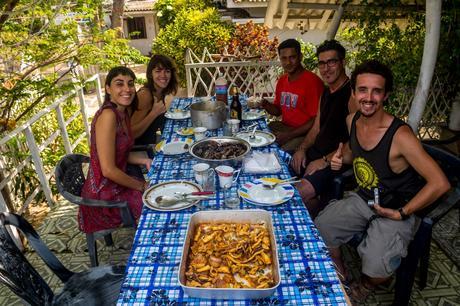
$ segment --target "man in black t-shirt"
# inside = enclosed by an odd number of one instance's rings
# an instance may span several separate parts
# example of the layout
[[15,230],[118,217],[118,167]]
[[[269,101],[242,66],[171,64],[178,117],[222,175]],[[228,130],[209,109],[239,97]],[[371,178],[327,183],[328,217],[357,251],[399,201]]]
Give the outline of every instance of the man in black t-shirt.
[[297,174],[304,177],[296,186],[304,202],[313,218],[314,218],[321,208],[319,201],[311,201],[318,195],[323,194],[332,183],[334,177],[334,173],[329,166],[330,157],[340,142],[345,142],[349,139],[345,120],[350,111],[355,111],[356,107],[351,99],[351,89],[349,79],[345,72],[345,48],[335,40],[326,40],[317,48],[318,66],[323,80],[328,86],[323,93],[313,126],[297,149],[290,164]]

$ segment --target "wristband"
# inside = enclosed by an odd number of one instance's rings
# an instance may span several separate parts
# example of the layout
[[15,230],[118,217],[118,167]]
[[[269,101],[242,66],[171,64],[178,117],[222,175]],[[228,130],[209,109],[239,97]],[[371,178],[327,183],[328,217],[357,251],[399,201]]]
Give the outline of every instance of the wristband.
[[324,160],[327,166],[331,165],[330,164],[330,161],[328,160],[326,156],[323,156],[323,160]]
[[402,207],[401,206],[398,210],[399,213],[401,217],[401,220],[405,220],[409,219],[410,215],[408,215],[404,212]]

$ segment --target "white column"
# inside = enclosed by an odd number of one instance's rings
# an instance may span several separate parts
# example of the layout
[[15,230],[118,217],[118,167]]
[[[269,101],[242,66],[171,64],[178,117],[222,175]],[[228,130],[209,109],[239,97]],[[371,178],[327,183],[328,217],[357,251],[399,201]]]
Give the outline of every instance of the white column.
[[423,55],[421,67],[418,81],[413,101],[412,101],[408,119],[408,124],[410,125],[414,132],[417,132],[418,126],[422,117],[426,104],[435,67],[438,50],[440,31],[441,11],[442,1],[438,0],[426,0],[426,17],[425,21],[426,31]]
[[344,10],[343,5],[340,5],[338,9],[335,11],[332,19],[327,32],[327,39],[329,40],[334,39],[338,30],[340,23]]

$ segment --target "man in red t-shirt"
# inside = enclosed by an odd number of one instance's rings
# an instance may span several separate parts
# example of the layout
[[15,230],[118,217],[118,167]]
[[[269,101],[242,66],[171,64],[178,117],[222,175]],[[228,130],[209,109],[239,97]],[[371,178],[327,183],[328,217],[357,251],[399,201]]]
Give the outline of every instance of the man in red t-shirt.
[[305,69],[301,64],[302,56],[300,44],[296,39],[289,39],[282,42],[278,47],[278,52],[281,64],[285,72],[278,81],[276,87],[274,104],[264,99],[261,105],[269,114],[277,116],[282,115],[282,121],[275,121],[270,123],[269,126],[275,135],[277,143],[287,152],[293,152],[298,147],[313,124],[317,111],[320,98],[324,88],[323,83],[317,75]]

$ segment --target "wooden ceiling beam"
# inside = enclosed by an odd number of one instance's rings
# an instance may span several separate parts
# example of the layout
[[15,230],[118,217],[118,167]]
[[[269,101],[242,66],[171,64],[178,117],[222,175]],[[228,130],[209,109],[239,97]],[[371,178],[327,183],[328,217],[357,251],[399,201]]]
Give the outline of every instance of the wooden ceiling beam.
[[[291,2],[287,4],[289,9],[304,9],[327,10],[337,10],[341,6],[337,4],[320,3],[298,2]],[[391,7],[387,7],[384,9],[390,11],[407,12],[413,12],[414,10],[418,11],[425,10],[425,7],[422,5],[401,5],[397,6]],[[383,7],[368,5],[348,4],[344,6],[345,11],[363,11],[374,8],[378,9]]]

